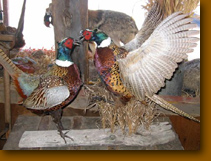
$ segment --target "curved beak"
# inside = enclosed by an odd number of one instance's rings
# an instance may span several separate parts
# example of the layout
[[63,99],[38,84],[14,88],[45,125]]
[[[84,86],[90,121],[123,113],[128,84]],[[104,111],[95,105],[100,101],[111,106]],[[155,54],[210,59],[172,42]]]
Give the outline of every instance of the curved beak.
[[83,35],[79,37],[79,40],[82,41],[84,40],[84,36]]
[[81,41],[79,40],[74,40],[73,44],[76,46],[77,46],[81,45]]
[[81,30],[80,33],[79,40],[82,41],[84,40],[83,30]]

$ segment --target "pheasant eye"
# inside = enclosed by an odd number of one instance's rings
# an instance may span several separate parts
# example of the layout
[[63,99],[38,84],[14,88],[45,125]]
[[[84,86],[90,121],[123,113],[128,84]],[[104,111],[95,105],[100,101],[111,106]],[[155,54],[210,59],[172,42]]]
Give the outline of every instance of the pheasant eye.
[[69,38],[64,42],[64,46],[70,49],[72,49],[73,44],[73,40],[70,38]]

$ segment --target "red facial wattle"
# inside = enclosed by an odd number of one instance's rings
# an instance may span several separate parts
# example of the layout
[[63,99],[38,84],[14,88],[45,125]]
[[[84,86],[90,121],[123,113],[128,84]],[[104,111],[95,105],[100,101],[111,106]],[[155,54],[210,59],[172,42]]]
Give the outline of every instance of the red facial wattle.
[[83,33],[83,37],[84,35],[85,40],[90,40],[92,35],[92,32],[85,30]]
[[69,38],[64,42],[64,46],[70,49],[72,49],[73,45],[73,40],[70,38]]
[[46,27],[50,27],[50,22],[49,21],[45,21],[45,25]]

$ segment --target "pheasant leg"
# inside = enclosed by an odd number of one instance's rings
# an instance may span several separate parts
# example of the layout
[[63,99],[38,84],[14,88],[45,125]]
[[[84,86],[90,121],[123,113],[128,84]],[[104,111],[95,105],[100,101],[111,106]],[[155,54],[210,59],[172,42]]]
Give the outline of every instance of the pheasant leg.
[[57,129],[60,135],[63,139],[65,142],[66,143],[67,143],[65,138],[68,138],[72,140],[73,142],[74,140],[72,138],[65,134],[69,132],[63,133],[62,130],[64,130],[61,120],[62,116],[62,109],[57,109],[59,110],[53,111],[50,113],[53,119],[53,120],[57,127]]

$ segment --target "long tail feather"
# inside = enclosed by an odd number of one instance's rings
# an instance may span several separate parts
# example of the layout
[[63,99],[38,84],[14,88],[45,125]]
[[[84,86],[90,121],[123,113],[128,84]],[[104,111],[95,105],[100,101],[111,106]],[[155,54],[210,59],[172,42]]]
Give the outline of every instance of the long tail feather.
[[167,110],[169,110],[177,114],[190,119],[197,122],[199,122],[201,121],[197,119],[181,110],[169,103],[157,95],[154,94],[152,97],[147,96],[147,97],[159,105],[163,108]]
[[0,49],[0,64],[4,65],[3,66],[12,78],[14,79],[14,77],[22,73],[24,73],[9,59],[2,49]]
[[33,92],[36,87],[37,89],[37,87],[39,83],[39,75],[29,75],[25,73],[16,66],[7,56],[3,51],[4,50],[0,49],[0,64],[2,64],[4,68],[9,74],[12,78],[17,91],[21,97],[25,99],[28,96]]

